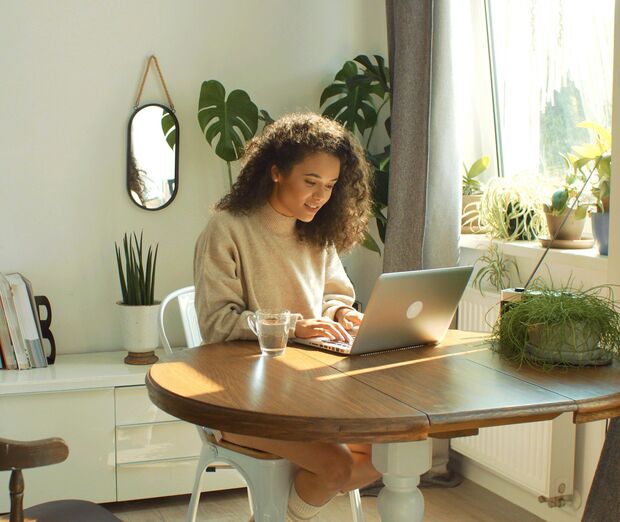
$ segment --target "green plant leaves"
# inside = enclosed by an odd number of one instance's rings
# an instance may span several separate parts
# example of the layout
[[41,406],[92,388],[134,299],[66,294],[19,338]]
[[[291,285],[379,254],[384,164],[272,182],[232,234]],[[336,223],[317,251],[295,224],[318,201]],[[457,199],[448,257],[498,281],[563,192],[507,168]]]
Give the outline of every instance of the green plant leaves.
[[[583,290],[567,287],[556,289],[545,286],[525,291],[520,301],[513,302],[503,312],[493,328],[493,345],[495,350],[520,364],[526,361],[543,364],[543,366],[568,366],[576,364],[593,364],[586,360],[593,347],[606,352],[616,358],[620,357],[620,315],[614,301],[612,288],[606,285]],[[548,330],[543,342],[533,343],[535,330],[542,328]],[[537,345],[538,349],[532,352],[532,343]]]
[[[154,289],[156,266],[158,251],[158,243],[154,252],[149,245],[145,267],[143,252],[143,236],[142,231],[139,240],[135,232],[131,235],[124,234],[123,241],[123,257],[120,248],[115,242],[115,247],[123,304],[136,306],[141,305],[148,306],[154,304]],[[122,261],[124,256],[124,270]]]
[[165,110],[164,111],[161,120],[161,124],[163,133],[168,144],[170,148],[174,150],[176,142],[177,131],[174,119],[171,113]]
[[368,249],[381,255],[381,251],[379,246],[375,239],[366,231],[365,234],[362,244],[363,247]]
[[341,70],[336,74],[334,82],[324,89],[320,99],[321,106],[330,101],[323,111],[323,115],[338,121],[344,125],[347,129],[353,132],[356,127],[362,135],[368,129],[373,127],[377,120],[377,112],[372,100],[373,89],[371,79],[359,73],[358,67],[354,61],[347,61]]
[[469,169],[467,167],[465,163],[463,163],[464,174],[462,177],[462,191],[463,195],[472,195],[481,193],[481,182],[475,178],[481,175],[488,168],[490,161],[489,155],[485,155],[475,161]]
[[562,213],[566,209],[569,196],[569,193],[567,189],[561,189],[554,192],[552,196],[552,208],[554,212],[558,215]]
[[584,219],[586,218],[589,206],[590,205],[579,205],[575,210],[575,218],[579,220]]
[[473,163],[469,170],[466,169],[466,173],[469,178],[475,178],[482,174],[488,167],[490,163],[490,159],[488,155],[484,155]]
[[[219,157],[228,162],[235,161],[241,157],[245,142],[253,137],[257,130],[259,116],[257,107],[251,100],[248,94],[242,90],[233,90],[226,99],[226,93],[222,84],[215,80],[209,80],[202,83],[199,100],[198,115],[199,124],[208,143],[212,146]],[[213,146],[216,139],[217,144]]]
[[373,63],[371,59],[365,55],[359,55],[353,60],[362,66],[364,75],[371,80],[371,91],[377,96],[382,99],[391,94],[390,79],[389,68],[385,65],[385,61],[383,57],[379,55],[372,55],[376,63]]
[[579,127],[590,129],[594,131],[597,136],[597,140],[603,152],[611,149],[612,143],[611,133],[606,129],[602,126],[594,122],[585,121],[576,125]]
[[272,124],[275,121],[266,110],[262,109],[259,112],[259,119],[264,122],[265,127]]
[[389,172],[390,164],[390,144],[384,148],[383,153],[375,154],[366,151],[366,158],[373,168],[371,183],[372,197],[373,201],[372,210],[373,216],[376,220],[379,236],[382,242],[385,242],[387,219],[383,211],[388,205]]

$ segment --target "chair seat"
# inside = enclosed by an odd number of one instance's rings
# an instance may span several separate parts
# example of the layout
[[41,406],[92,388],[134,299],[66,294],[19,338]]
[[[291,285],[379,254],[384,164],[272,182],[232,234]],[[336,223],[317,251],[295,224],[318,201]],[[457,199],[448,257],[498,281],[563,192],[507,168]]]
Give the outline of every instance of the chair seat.
[[280,460],[282,457],[263,451],[238,445],[225,440],[218,441],[212,434],[207,432],[206,437],[209,442],[214,445],[220,447],[251,457],[262,460]]
[[43,503],[24,510],[24,521],[49,522],[122,522],[121,520],[110,513],[102,507],[94,503],[81,500],[62,500]]

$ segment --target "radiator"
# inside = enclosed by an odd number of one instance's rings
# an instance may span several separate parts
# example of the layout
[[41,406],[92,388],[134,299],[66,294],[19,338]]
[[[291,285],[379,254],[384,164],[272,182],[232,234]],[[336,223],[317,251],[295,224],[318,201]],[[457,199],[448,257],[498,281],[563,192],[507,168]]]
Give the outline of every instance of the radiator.
[[[452,439],[451,445],[452,449],[476,462],[493,473],[539,496],[549,500],[551,506],[557,497],[569,497],[573,492],[575,445],[575,426],[572,420],[572,413],[562,415],[551,421],[479,429],[479,436]],[[483,297],[478,289],[468,288],[464,295],[459,308],[458,321],[458,329],[484,332],[490,330],[499,313],[499,294],[486,293]]]

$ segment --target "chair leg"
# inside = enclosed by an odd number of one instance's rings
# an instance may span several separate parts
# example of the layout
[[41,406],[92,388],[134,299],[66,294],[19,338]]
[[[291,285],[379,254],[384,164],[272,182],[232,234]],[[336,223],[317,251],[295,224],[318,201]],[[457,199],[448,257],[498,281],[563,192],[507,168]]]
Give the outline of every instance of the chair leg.
[[353,517],[353,522],[364,522],[364,519],[359,488],[354,490],[350,491],[349,495]]
[[186,518],[186,522],[196,522],[197,511],[201,492],[201,482],[207,467],[214,457],[214,452],[210,445],[203,443],[196,471],[194,485]]
[[295,475],[296,467],[288,461],[282,460],[280,461],[263,462],[258,466],[245,469],[248,488],[252,499],[255,522],[285,522],[290,488]]
[[248,487],[250,486],[246,487],[248,498],[249,506],[250,510],[250,514],[251,516],[254,515],[254,507],[252,493],[250,487]]

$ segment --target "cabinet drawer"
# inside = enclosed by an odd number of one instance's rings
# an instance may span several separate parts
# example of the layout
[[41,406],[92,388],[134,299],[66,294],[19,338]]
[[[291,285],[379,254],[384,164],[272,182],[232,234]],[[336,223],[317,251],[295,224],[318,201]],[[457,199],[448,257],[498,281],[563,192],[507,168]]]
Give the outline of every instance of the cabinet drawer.
[[131,386],[127,387],[117,387],[115,390],[116,426],[120,426],[124,425],[177,420],[176,418],[169,415],[155,406],[150,400],[145,386]]
[[181,421],[152,424],[116,427],[116,459],[118,464],[173,458],[198,457],[201,447],[201,441],[195,426]]
[[[124,501],[138,499],[191,493],[193,486],[198,458],[194,459],[181,459],[156,462],[121,464],[117,466],[117,501]],[[212,491],[245,487],[245,483],[239,473],[233,469],[217,469],[213,472],[206,472],[202,480],[202,491]]]
[[[98,502],[116,501],[115,474],[114,392],[112,388],[102,388],[94,390],[62,391],[16,395],[0,395],[0,437],[25,441],[54,437],[62,437],[69,447],[69,455],[66,461],[56,465],[24,470],[25,484],[25,505],[30,506],[38,503],[67,498],[87,500]],[[8,485],[10,472],[0,472],[0,513],[8,512],[9,507]],[[21,372],[14,371],[14,376],[29,378],[33,374],[44,370],[30,370]]]

